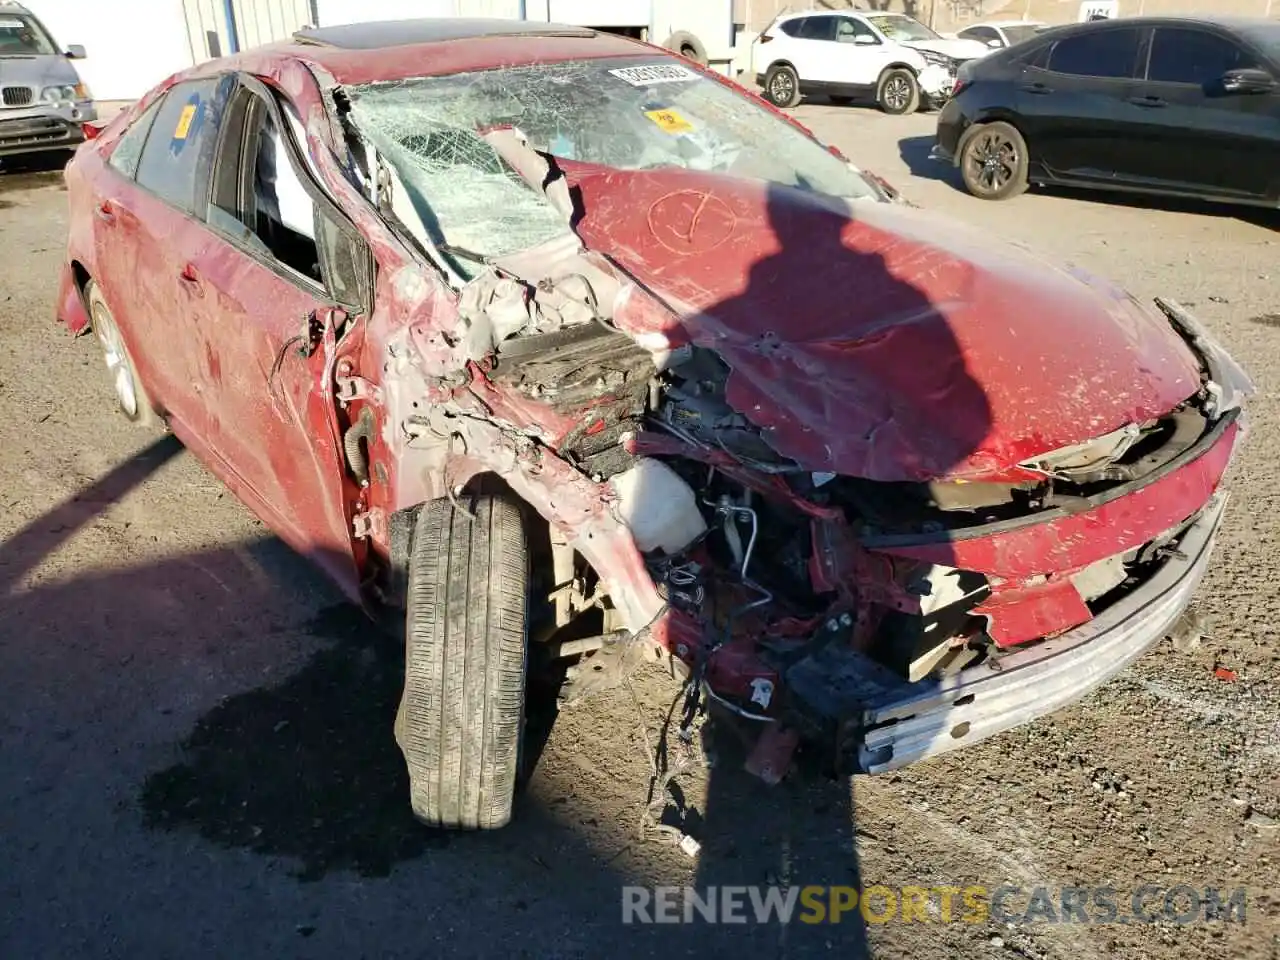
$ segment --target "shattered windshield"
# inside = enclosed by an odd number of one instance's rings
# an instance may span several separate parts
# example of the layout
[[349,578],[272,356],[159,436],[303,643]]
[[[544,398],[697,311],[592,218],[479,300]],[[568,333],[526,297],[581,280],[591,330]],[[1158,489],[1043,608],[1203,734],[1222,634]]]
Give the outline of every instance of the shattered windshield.
[[867,16],[867,19],[887,38],[894,41],[918,41],[939,39],[939,35],[921,23],[908,16],[898,15]]
[[351,89],[352,115],[359,129],[394,167],[433,244],[466,256],[497,257],[527,249],[566,231],[565,221],[541,192],[530,187],[481,136],[490,130],[514,127],[535,150],[572,160],[630,170],[676,167],[756,179],[845,198],[874,195],[866,181],[839,158],[761,106],[672,59],[659,56],[541,64],[374,84]]

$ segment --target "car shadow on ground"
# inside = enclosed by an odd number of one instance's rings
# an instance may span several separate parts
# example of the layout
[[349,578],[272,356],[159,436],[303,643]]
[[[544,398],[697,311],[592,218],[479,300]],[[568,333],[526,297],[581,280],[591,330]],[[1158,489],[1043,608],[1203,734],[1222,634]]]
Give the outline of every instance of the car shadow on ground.
[[[190,936],[192,915],[208,926],[206,955],[280,956],[261,929],[238,929],[249,897],[294,901],[242,859],[246,854],[325,899],[363,884],[412,910],[352,942],[341,939],[364,928],[359,906],[297,926],[311,956],[421,956],[423,916],[438,916],[472,955],[495,955],[514,936],[526,945],[515,956],[593,957],[605,942],[611,955],[647,957],[685,951],[771,958],[785,939],[795,956],[825,953],[833,943],[854,959],[867,955],[861,923],[796,929],[706,923],[623,926],[622,886],[686,882],[645,868],[644,839],[616,851],[596,847],[579,820],[591,798],[562,804],[574,784],[537,782],[517,799],[514,823],[490,834],[458,834],[427,828],[410,815],[405,765],[391,732],[404,674],[398,642],[321,578],[313,565],[272,537],[44,580],[38,568],[184,453],[177,441],[165,436],[0,544],[0,693],[5,703],[0,774],[8,789],[6,834],[22,843],[1,843],[10,879],[0,943],[22,943],[30,956],[74,954],[85,938],[105,933],[122,955],[140,955]],[[716,816],[697,822],[706,845],[700,876],[740,885],[778,883],[779,844],[804,848],[815,858],[801,882],[857,884],[846,784],[802,781],[771,788],[733,771],[716,781]],[[535,684],[530,697],[530,736],[546,738],[555,719],[555,689]],[[165,889],[166,910],[139,913],[132,899],[155,884]],[[94,890],[92,911],[71,907],[82,884]],[[633,812],[644,809],[644,783],[637,780]],[[573,745],[592,764],[592,742]]]
[[55,152],[18,155],[11,157],[0,157],[0,210],[12,207],[15,203],[2,195],[41,187],[56,186],[65,190],[63,171],[71,156],[70,152]]
[[963,181],[955,165],[947,161],[931,159],[930,153],[935,143],[934,136],[916,136],[904,138],[898,142],[900,157],[912,176],[946,182],[964,192]]

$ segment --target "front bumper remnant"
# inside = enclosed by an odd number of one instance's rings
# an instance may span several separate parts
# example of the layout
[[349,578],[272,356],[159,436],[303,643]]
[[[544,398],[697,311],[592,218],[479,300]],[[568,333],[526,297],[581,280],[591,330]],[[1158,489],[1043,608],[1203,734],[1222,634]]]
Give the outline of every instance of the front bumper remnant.
[[821,650],[793,665],[785,674],[796,712],[813,733],[815,725],[834,738],[835,767],[846,772],[881,773],[967,745],[1053,712],[1078,700],[1122,671],[1168,634],[1190,601],[1207,567],[1228,496],[1222,492],[1215,494],[1181,536],[1175,549],[1147,581],[1081,626],[1026,648],[989,660],[943,679],[910,683],[833,637]]
[[870,774],[891,770],[923,758],[968,745],[1061,708],[1076,701],[1128,667],[1168,633],[1190,601],[1209,564],[1214,541],[1223,517],[1227,494],[1216,494],[1181,538],[1177,550],[1147,582],[1106,609],[1088,623],[1035,646],[979,665],[904,698],[867,707],[857,722],[862,734],[857,767]]

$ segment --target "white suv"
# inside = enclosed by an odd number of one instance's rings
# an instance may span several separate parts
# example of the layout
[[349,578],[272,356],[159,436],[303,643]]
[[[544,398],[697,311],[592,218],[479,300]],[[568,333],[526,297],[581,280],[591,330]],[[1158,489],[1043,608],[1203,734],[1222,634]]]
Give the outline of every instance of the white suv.
[[944,38],[914,19],[897,13],[815,12],[781,15],[758,37],[752,48],[752,65],[767,100],[780,107],[793,107],[804,94],[825,94],[836,102],[847,102],[859,96],[873,95],[880,108],[890,114],[912,113],[922,105],[939,106],[949,97],[959,64],[985,56],[991,50],[981,42]]

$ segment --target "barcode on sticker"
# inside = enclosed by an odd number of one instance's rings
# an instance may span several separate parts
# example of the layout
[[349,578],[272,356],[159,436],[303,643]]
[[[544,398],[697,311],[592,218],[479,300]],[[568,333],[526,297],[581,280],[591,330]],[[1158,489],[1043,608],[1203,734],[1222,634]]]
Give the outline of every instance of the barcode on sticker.
[[662,83],[691,82],[699,79],[698,74],[687,68],[677,64],[656,64],[652,65],[620,68],[607,71],[612,75],[634,86],[645,86]]

